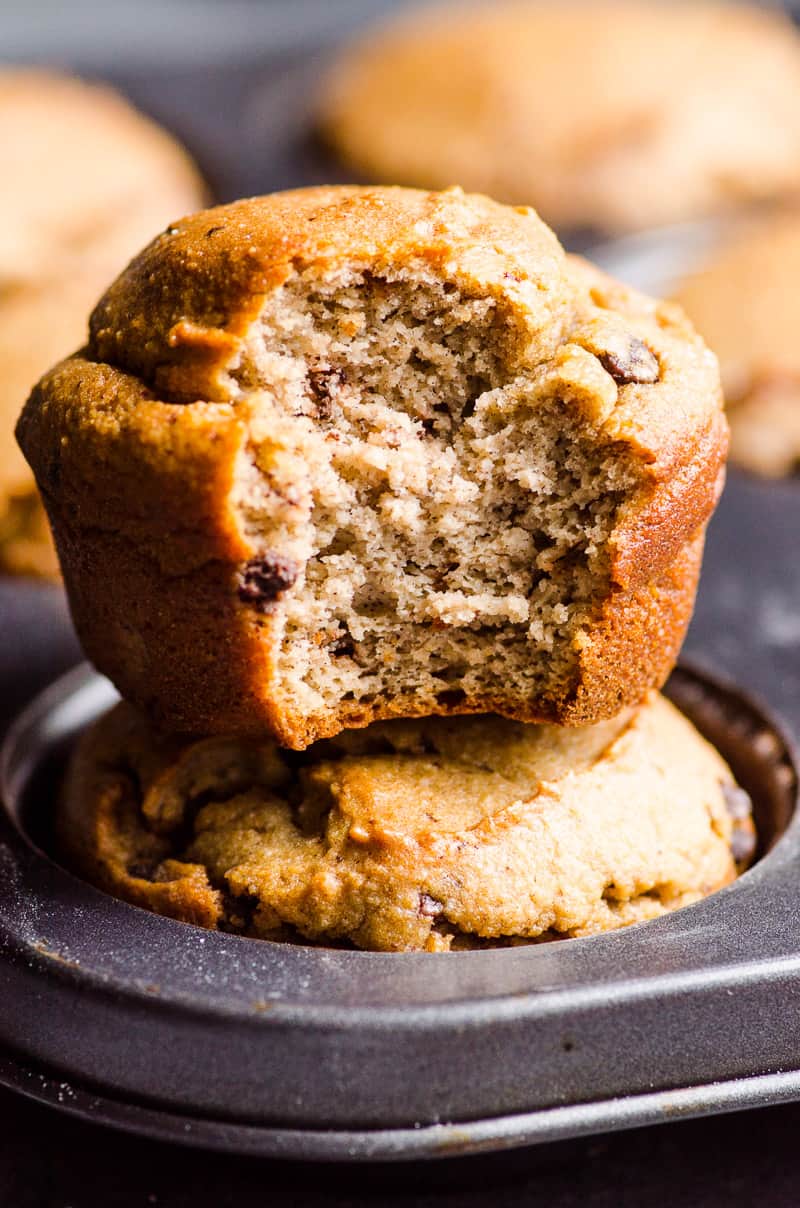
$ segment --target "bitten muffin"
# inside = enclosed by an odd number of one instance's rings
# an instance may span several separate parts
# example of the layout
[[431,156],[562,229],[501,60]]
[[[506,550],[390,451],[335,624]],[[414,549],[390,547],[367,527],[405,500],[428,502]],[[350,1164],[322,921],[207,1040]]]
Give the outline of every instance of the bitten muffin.
[[55,574],[58,568],[46,520],[36,496],[32,477],[13,439],[13,426],[32,385],[50,365],[86,341],[87,315],[102,291],[137,250],[172,217],[203,206],[206,192],[186,154],[172,139],[107,88],[37,70],[7,69],[0,71],[3,188],[0,192],[0,411],[0,569],[26,573]]
[[507,202],[532,204],[557,228],[589,227],[617,232],[714,213],[742,202],[795,192],[800,184],[800,41],[789,18],[770,8],[717,3],[632,0],[502,0],[492,4],[446,4],[394,20],[361,38],[336,64],[318,102],[323,135],[350,166],[369,179],[436,188],[456,182]]
[[296,191],[221,207],[173,225],[131,264],[94,310],[89,347],[44,377],[26,406],[17,431],[50,513],[77,629],[88,654],[128,698],[171,732],[265,734],[299,750],[319,738],[390,716],[491,712],[521,720],[582,724],[612,716],[663,682],[672,666],[691,613],[706,523],[721,488],[727,437],[715,360],[678,310],[636,295],[569,258],[531,209],[513,210],[464,193],[342,187]]
[[743,226],[733,234],[712,259],[680,287],[679,298],[719,357],[731,429],[731,457],[754,472],[773,477],[787,475],[800,466],[800,346],[796,335],[800,316],[800,211],[788,211]]
[[378,950],[441,949],[516,938],[545,939],[593,934],[652,918],[696,901],[731,881],[754,852],[754,835],[748,796],[734,785],[726,764],[674,707],[654,692],[643,708],[589,728],[527,726],[493,717],[386,722],[322,742],[299,755],[265,744],[219,738],[185,744],[159,737],[132,707],[122,703],[84,735],[67,775],[59,819],[62,848],[70,864],[96,885],[133,903],[185,921],[264,938],[343,942]]

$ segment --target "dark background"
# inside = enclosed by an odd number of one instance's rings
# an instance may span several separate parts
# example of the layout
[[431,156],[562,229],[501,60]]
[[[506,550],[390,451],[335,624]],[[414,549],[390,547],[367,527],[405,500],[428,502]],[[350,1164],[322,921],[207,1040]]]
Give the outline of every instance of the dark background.
[[[651,1200],[684,1205],[800,1205],[800,1104],[459,1161],[393,1166],[327,1167],[258,1161],[172,1148],[81,1123],[0,1091],[0,1203],[6,1208],[130,1208],[137,1206],[211,1208],[298,1205],[435,1205],[486,1208],[534,1204],[639,1206]],[[0,55],[6,59],[49,61],[114,81],[142,107],[177,132],[195,154],[220,199],[337,177],[337,171],[308,137],[308,107],[318,69],[332,40],[390,4],[385,0],[233,0],[228,4],[199,0],[141,0],[135,4],[60,3],[11,4],[0,1]],[[734,473],[711,532],[697,614],[686,649],[693,657],[755,689],[800,731],[800,483],[763,484]],[[79,657],[59,588],[23,581],[0,581],[0,721],[7,721],[25,699]]]
[[170,1148],[77,1123],[23,1101],[0,1095],[0,1118],[4,1124],[0,1148],[0,1202],[9,1208],[323,1208],[526,1208],[545,1204],[549,1208],[635,1208],[671,1206],[678,1208],[715,1208],[763,1205],[790,1206],[800,1204],[800,1165],[797,1161],[800,1107],[789,1106],[695,1122],[688,1122],[501,1155],[406,1166],[315,1166],[261,1161]]

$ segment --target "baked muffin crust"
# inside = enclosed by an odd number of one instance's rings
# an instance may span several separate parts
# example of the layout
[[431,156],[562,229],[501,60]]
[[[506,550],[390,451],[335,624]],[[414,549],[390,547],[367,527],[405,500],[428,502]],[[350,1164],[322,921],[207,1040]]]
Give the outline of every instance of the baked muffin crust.
[[263,938],[342,942],[377,950],[445,949],[484,942],[588,935],[651,918],[698,900],[735,877],[734,847],[742,868],[755,847],[746,796],[735,787],[725,763],[669,703],[654,693],[642,709],[587,728],[527,726],[493,717],[388,721],[320,743],[297,756],[273,745],[219,738],[183,743],[158,737],[133,707],[122,703],[84,735],[68,773],[59,818],[60,840],[71,864],[96,885],[133,903],[182,920]]
[[50,513],[76,624],[87,653],[124,694],[169,731],[272,735],[294,748],[382,717],[478,712],[579,725],[612,716],[662,683],[674,663],[691,611],[707,520],[721,489],[727,437],[715,361],[678,310],[631,293],[565,253],[534,213],[461,193],[345,187],[296,191],[221,207],[172,225],[119,278],[92,315],[90,346],[46,375],[31,397],[17,429]]

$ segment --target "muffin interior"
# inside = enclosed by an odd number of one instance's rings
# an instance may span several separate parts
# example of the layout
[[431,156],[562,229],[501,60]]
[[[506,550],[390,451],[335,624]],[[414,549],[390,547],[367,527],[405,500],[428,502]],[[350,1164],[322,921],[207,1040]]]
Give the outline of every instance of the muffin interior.
[[[571,397],[498,297],[469,295],[423,268],[380,274],[351,268],[328,275],[298,273],[268,297],[233,375],[241,404],[250,410],[250,441],[238,467],[236,500],[242,525],[259,553],[244,569],[239,596],[283,625],[277,677],[297,706],[313,715],[344,701],[368,703],[380,694],[414,694],[426,710],[454,709],[470,695],[502,699],[504,682],[513,681],[515,693],[561,697],[568,692],[579,658],[580,631],[610,587],[610,533],[642,480],[628,446],[612,441]],[[606,377],[603,363],[584,353],[594,372]],[[653,358],[643,345],[626,353]]]

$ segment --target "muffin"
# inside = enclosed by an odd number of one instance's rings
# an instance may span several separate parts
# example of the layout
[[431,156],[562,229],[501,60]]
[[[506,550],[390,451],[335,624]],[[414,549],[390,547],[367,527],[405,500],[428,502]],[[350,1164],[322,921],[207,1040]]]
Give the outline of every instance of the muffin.
[[456,182],[507,202],[531,204],[558,229],[589,227],[617,232],[707,215],[737,204],[796,191],[800,182],[800,41],[789,18],[770,8],[714,3],[654,3],[643,0],[561,0],[557,3],[500,0],[491,4],[447,4],[399,18],[360,39],[335,66],[319,100],[319,121],[325,138],[351,168],[368,179],[435,188]]
[[521,721],[585,724],[611,717],[662,683],[674,663],[692,608],[706,524],[721,488],[727,439],[716,362],[678,310],[636,295],[568,257],[534,213],[461,193],[343,187],[295,191],[220,207],[170,226],[121,274],[92,315],[89,346],[42,378],[27,404],[17,430],[50,514],[77,630],[89,656],[127,698],[170,732],[264,735],[294,749],[382,718],[492,712]]
[[188,743],[162,738],[131,705],[120,704],[83,736],[68,771],[57,821],[62,851],[71,865],[94,884],[139,906],[189,922],[261,938],[346,943],[374,950],[443,950],[518,939],[541,940],[595,934],[661,915],[698,900],[731,881],[752,855],[755,842],[748,797],[734,785],[726,764],[672,705],[654,692],[642,708],[587,728],[524,725],[490,716],[377,723],[319,743],[299,755],[266,743],[217,737]]
[[50,365],[86,341],[86,318],[97,297],[137,250],[172,217],[200,207],[206,198],[199,176],[184,152],[173,140],[109,89],[35,69],[0,69],[0,121],[3,131],[3,188],[0,197],[0,358],[4,371],[0,388],[0,570],[54,575],[57,565],[44,514],[36,497],[32,477],[12,438],[14,423],[32,385]]
[[731,431],[731,458],[748,469],[765,476],[777,477],[789,474],[800,466],[800,353],[796,332],[800,307],[800,211],[784,211],[740,226],[710,261],[680,287],[679,298],[719,357]]

